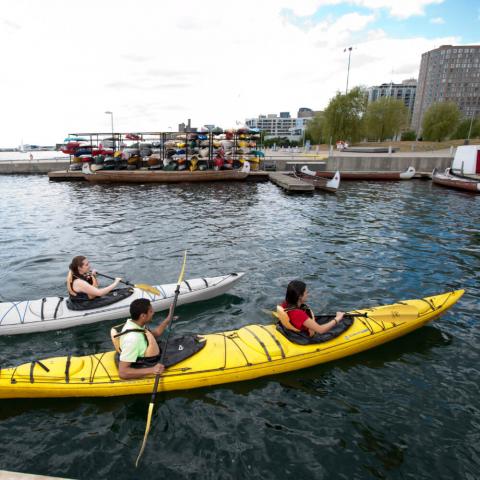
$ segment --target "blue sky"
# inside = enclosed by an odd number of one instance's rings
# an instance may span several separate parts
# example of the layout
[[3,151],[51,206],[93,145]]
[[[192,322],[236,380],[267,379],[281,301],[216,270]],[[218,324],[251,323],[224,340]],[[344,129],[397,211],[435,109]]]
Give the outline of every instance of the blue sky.
[[311,15],[297,15],[289,8],[285,8],[282,13],[291,22],[303,28],[308,28],[308,25],[317,24],[328,18],[333,19],[356,12],[362,15],[368,15],[374,12],[377,19],[370,24],[370,28],[382,28],[390,35],[400,38],[410,38],[416,36],[431,38],[441,37],[446,34],[460,38],[460,44],[478,43],[480,39],[480,0],[445,0],[441,3],[434,3],[424,6],[424,15],[413,15],[406,18],[399,18],[392,15],[388,8],[370,8],[365,5],[360,5],[353,2],[343,2],[339,4],[326,4],[321,6]]
[[0,77],[1,130],[0,147],[19,145],[21,141],[32,144],[55,144],[73,132],[109,132],[111,118],[105,111],[113,111],[115,131],[127,132],[176,130],[178,124],[190,119],[195,127],[213,123],[224,128],[235,127],[247,118],[289,110],[294,117],[301,106],[322,111],[337,91],[345,91],[348,60],[344,47],[353,46],[348,87],[370,86],[418,77],[422,53],[444,44],[480,44],[480,0],[242,0],[241,4],[222,0],[183,0],[179,2],[152,0],[83,0],[79,2],[60,0],[2,0],[0,14],[0,62],[4,68]]

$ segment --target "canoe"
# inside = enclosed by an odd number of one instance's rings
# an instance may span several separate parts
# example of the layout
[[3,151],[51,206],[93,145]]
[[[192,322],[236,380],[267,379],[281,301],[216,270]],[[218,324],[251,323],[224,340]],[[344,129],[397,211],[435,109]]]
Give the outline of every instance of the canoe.
[[[363,180],[386,181],[408,180],[414,177],[416,171],[414,167],[410,166],[407,170],[403,171],[340,171],[342,181],[343,180]],[[315,175],[326,178],[333,178],[336,172],[332,171],[317,171]]]
[[[322,343],[300,345],[289,341],[276,325],[248,325],[235,330],[199,336],[206,344],[199,352],[166,369],[159,382],[159,391],[183,390],[252,379],[274,374],[296,370],[335,360],[364,351],[410,333],[438,317],[456,303],[463,294],[463,289],[434,296],[366,309],[356,310],[356,314],[367,313],[369,318],[355,317],[348,328],[335,337]],[[32,361],[14,368],[2,368],[0,372],[0,398],[73,397],[115,396],[151,393],[154,381],[153,377],[131,380],[120,380],[113,351],[79,357],[65,356]],[[345,329],[342,321],[335,329]],[[406,315],[399,313],[405,309],[411,312]]]
[[478,193],[480,193],[480,181],[475,179],[464,176],[458,175],[452,173],[450,168],[447,168],[444,173],[440,173],[435,168],[432,173],[432,179],[433,183],[446,187]]
[[[0,303],[0,335],[11,335],[63,329],[103,321],[129,317],[129,306],[134,299],[141,298],[147,298],[151,300],[154,311],[167,310],[171,305],[176,284],[164,284],[154,286],[161,293],[157,295],[134,287],[131,295],[115,303],[103,307],[86,310],[72,310],[67,305],[67,299],[62,297],[46,297],[42,299]],[[186,304],[206,300],[221,295],[234,286],[242,277],[245,273],[232,273],[224,276],[194,278],[182,282],[178,301],[178,305]]]
[[187,170],[179,171],[153,170],[137,170],[127,171],[107,170],[109,171],[100,170],[93,172],[86,166],[82,170],[85,179],[92,183],[167,183],[229,181],[240,181],[244,180],[249,176],[250,167],[247,161],[245,166],[238,170],[197,170],[193,171]]
[[341,176],[339,171],[336,171],[332,179],[328,179],[317,176],[315,171],[310,170],[307,166],[302,166],[300,170],[293,170],[293,175],[297,178],[312,185],[317,189],[319,189],[334,193],[338,190],[340,184],[340,180]]

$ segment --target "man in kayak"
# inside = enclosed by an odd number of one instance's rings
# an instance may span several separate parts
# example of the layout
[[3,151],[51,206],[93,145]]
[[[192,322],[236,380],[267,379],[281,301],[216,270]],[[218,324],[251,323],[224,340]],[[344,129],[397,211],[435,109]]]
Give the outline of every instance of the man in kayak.
[[345,312],[336,312],[335,318],[324,324],[318,324],[315,320],[314,315],[310,308],[305,304],[308,296],[308,292],[305,282],[298,280],[293,280],[288,284],[286,294],[285,301],[281,306],[288,315],[291,325],[302,333],[312,336],[316,333],[322,334],[327,332],[337,325],[344,317]]
[[83,256],[75,256],[69,266],[69,270],[67,278],[67,287],[70,299],[73,303],[82,303],[95,298],[104,296],[109,293],[118,285],[122,278],[116,278],[113,283],[108,286],[100,289],[95,275],[95,271],[91,272],[91,268],[88,259]]
[[[160,357],[160,349],[156,339],[161,336],[171,321],[173,304],[165,320],[152,330],[147,329],[145,326],[152,322],[154,312],[150,302],[148,299],[143,298],[134,300],[130,306],[130,311],[131,319],[128,319],[119,335],[120,341],[119,376],[123,379],[131,379],[142,378],[149,375],[158,375],[162,373],[165,368],[163,364],[159,363]],[[144,365],[152,365],[145,368]],[[142,368],[138,368],[141,364]]]

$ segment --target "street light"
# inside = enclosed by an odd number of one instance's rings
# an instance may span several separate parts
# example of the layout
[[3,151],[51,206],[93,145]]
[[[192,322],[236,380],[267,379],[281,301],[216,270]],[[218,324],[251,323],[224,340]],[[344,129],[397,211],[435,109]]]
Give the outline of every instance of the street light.
[[111,128],[113,144],[113,149],[115,152],[115,146],[114,131],[113,114],[113,112],[109,111],[105,111],[105,115],[106,114],[111,116]]
[[474,110],[472,110],[472,113],[469,128],[468,135],[467,137],[466,144],[469,144],[470,140],[471,130],[472,132],[472,126],[474,118]]
[[[346,91],[345,95],[347,95],[348,91],[349,75],[350,66],[351,52],[353,48],[354,47],[348,47],[349,54],[348,61],[347,77],[346,84]],[[347,48],[345,48],[344,51],[345,53],[347,50]]]

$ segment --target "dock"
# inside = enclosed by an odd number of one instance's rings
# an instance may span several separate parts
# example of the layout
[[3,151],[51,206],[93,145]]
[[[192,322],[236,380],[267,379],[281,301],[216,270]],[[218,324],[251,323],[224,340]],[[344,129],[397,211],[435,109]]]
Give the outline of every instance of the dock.
[[[54,181],[85,181],[84,174],[80,171],[76,171],[60,170],[58,171],[54,171],[48,172],[48,176],[49,180]],[[269,180],[269,173],[265,171],[251,171],[245,181],[252,182],[260,182]]]
[[316,188],[312,185],[290,175],[286,172],[269,172],[269,180],[279,186],[285,190],[293,192],[312,192]]
[[84,181],[84,174],[80,171],[75,171],[61,170],[59,171],[54,171],[48,172],[48,176],[49,180],[56,181]]

